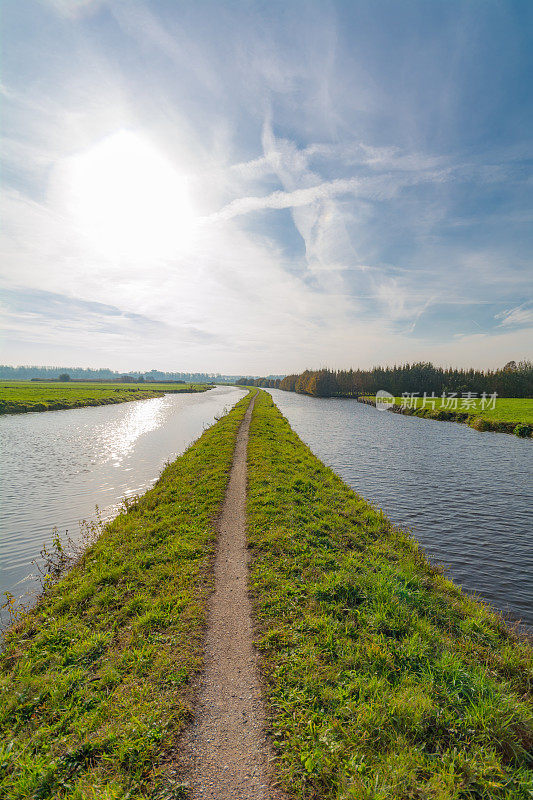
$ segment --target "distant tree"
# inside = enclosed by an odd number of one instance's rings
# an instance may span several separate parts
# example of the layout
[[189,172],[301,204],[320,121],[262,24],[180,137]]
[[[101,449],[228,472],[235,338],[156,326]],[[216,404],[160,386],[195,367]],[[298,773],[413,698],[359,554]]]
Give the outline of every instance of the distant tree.
[[67,373],[61,373],[58,378],[58,380],[63,382],[67,382],[71,380],[70,375]]
[[412,364],[396,365],[392,367],[375,367],[369,370],[332,371],[325,369],[314,371],[307,370],[299,375],[288,375],[277,384],[280,389],[324,397],[333,396],[355,396],[359,394],[373,394],[381,388],[396,396],[406,393],[431,394],[439,395],[453,392],[459,395],[469,392],[479,395],[496,393],[501,397],[531,397],[533,393],[533,364],[529,361],[522,361],[518,363],[511,361],[499,370],[491,371],[446,368],[436,367],[432,364],[423,362]]
[[308,389],[309,393],[321,397],[328,397],[336,395],[338,392],[338,383],[333,373],[325,368],[315,373],[311,380],[311,384]]
[[285,377],[280,381],[279,388],[286,391],[295,391],[295,386],[298,375],[293,374]]

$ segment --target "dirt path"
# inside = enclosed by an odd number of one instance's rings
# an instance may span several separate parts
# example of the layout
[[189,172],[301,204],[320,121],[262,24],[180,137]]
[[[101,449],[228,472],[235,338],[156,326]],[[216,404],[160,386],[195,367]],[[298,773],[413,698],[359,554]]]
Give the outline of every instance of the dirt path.
[[252,400],[239,430],[229,482],[218,528],[219,534],[215,568],[215,588],[211,601],[206,642],[206,663],[199,689],[195,719],[183,742],[185,757],[185,777],[191,789],[190,797],[196,800],[279,800],[280,795],[269,786],[269,763],[273,756],[264,734],[265,722],[253,635],[250,600],[248,596],[248,558],[246,544],[246,489],[248,433],[253,406]]

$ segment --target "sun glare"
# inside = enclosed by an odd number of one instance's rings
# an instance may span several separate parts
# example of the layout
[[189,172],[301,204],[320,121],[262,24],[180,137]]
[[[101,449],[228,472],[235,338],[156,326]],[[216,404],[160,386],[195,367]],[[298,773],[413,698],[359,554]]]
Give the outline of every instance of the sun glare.
[[114,257],[139,258],[170,256],[183,250],[190,240],[193,214],[187,191],[186,180],[176,170],[173,165],[150,144],[132,132],[122,131],[107,138],[84,153],[70,159],[66,177],[66,200],[75,225],[94,247]]

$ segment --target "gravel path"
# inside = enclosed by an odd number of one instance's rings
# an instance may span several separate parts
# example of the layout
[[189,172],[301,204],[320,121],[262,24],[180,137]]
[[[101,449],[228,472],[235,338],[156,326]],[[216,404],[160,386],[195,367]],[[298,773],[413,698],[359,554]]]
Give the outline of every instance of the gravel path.
[[248,593],[248,557],[246,545],[246,489],[248,433],[253,406],[252,400],[239,430],[229,482],[218,528],[219,533],[215,567],[215,588],[211,600],[206,641],[206,665],[200,683],[194,721],[183,740],[186,781],[191,788],[192,800],[280,800],[283,796],[270,785],[270,765],[273,755],[265,733],[265,714],[262,701],[256,654],[254,650],[251,605]]

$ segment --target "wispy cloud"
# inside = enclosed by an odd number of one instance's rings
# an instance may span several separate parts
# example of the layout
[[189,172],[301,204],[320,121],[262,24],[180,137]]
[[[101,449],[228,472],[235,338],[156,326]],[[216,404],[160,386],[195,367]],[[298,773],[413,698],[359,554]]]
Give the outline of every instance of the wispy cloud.
[[496,319],[501,320],[499,324],[502,327],[528,326],[533,327],[533,306],[529,301],[511,309],[507,309],[495,315]]
[[[524,98],[511,102],[528,57],[519,42],[524,28],[502,6],[488,11],[482,31],[467,10],[458,17],[444,4],[435,4],[421,17],[415,5],[396,4],[384,20],[371,6],[363,14],[356,4],[295,2],[279,6],[253,2],[180,4],[145,0],[28,0],[28,9],[15,2],[5,11],[6,38],[17,57],[6,58],[1,92],[5,100],[2,251],[4,286],[24,294],[26,306],[8,310],[10,359],[31,359],[31,347],[57,348],[68,339],[87,359],[107,348],[121,355],[120,367],[151,366],[250,372],[288,371],[322,363],[343,366],[416,358],[490,365],[527,355],[526,323],[531,319],[529,265],[532,244],[526,167],[529,108]],[[74,161],[120,130],[149,143],[187,185],[191,203],[190,243],[163,253],[158,247],[114,253],[86,231],[65,203],[64,180]],[[514,56],[494,63],[494,50]],[[449,55],[449,70],[436,68]]]
[[211,215],[210,220],[215,221],[220,219],[227,220],[237,216],[255,211],[269,209],[276,209],[295,208],[308,205],[319,200],[323,200],[346,194],[355,194],[361,184],[357,179],[337,180],[326,182],[308,188],[295,190],[291,192],[277,191],[263,197],[245,197],[234,200],[217,213]]

